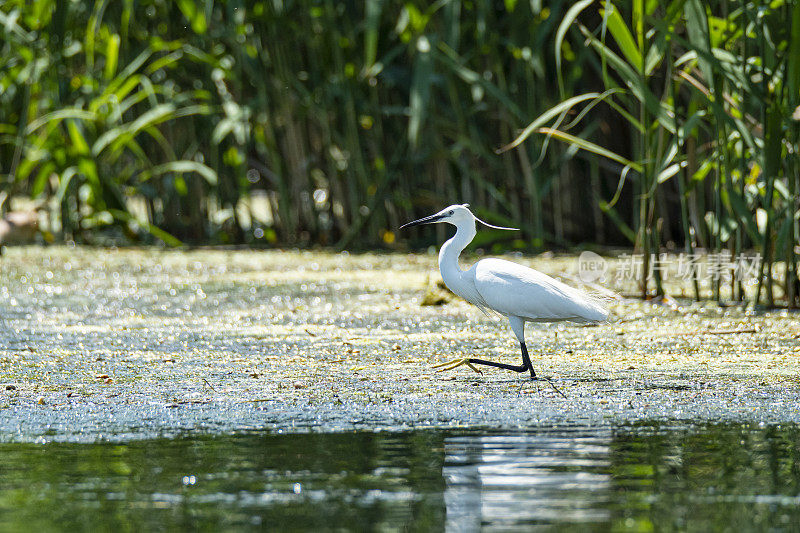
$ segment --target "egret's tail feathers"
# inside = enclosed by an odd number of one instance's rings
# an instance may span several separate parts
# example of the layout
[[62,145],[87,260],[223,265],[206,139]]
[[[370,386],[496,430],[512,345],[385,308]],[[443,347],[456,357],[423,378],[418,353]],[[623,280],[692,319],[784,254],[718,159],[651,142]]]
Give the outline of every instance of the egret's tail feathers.
[[[583,310],[581,314],[584,323],[594,323],[610,321],[611,313],[608,306],[612,302],[622,300],[621,296],[615,292],[593,283],[590,284],[582,283],[582,290],[571,287],[579,295],[578,299]],[[565,276],[576,282],[580,281],[570,276]]]
[[616,300],[622,300],[623,298],[620,294],[597,283],[580,279],[565,273],[559,273],[557,277],[569,280],[573,286],[578,287],[586,294],[593,298],[597,299],[603,302],[608,302]]
[[595,294],[590,294],[583,292],[581,295],[580,306],[582,309],[580,315],[580,322],[587,323],[592,323],[605,322],[609,320],[610,312],[607,306],[607,302],[613,299]]

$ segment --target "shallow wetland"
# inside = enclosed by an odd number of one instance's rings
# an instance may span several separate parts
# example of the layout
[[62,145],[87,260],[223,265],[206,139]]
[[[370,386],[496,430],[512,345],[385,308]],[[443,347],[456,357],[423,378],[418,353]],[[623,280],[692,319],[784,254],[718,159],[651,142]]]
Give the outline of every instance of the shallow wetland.
[[[431,365],[457,357],[474,356],[517,362],[518,348],[506,323],[455,299],[434,307],[420,305],[438,275],[432,255],[207,250],[178,252],[149,249],[33,248],[9,248],[0,259],[0,474],[0,504],[8,527],[31,520],[37,505],[96,512],[100,524],[140,523],[146,509],[164,509],[147,517],[166,527],[249,527],[290,520],[307,527],[383,524],[387,529],[420,524],[457,529],[576,524],[602,529],[610,526],[646,530],[661,519],[701,529],[722,523],[733,509],[755,524],[797,523],[800,323],[794,313],[687,303],[669,307],[625,299],[613,300],[614,321],[597,326],[528,326],[528,345],[538,374],[550,377],[566,399],[550,385],[500,370],[437,372]],[[514,259],[571,282],[577,274],[575,257]],[[687,511],[691,496],[702,495],[699,514]]]

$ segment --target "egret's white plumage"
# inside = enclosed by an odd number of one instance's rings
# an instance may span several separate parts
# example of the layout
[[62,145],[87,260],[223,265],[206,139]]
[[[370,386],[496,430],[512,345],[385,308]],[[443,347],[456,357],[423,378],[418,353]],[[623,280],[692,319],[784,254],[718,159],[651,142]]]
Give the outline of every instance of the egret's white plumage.
[[599,322],[607,319],[608,312],[600,301],[547,275],[530,268],[505,260],[493,258],[482,259],[465,271],[460,268],[458,259],[460,254],[476,235],[476,220],[490,227],[498,228],[477,219],[465,205],[452,205],[434,215],[407,224],[402,227],[421,224],[446,222],[456,226],[456,234],[442,245],[439,255],[439,267],[444,282],[453,293],[484,310],[492,310],[507,317],[522,349],[523,365],[517,366],[475,359],[460,360],[454,365],[476,363],[514,370],[519,372],[530,370],[532,377],[536,376],[527,353],[524,337],[524,322],[550,322],[567,321],[583,323]]
[[533,269],[503,259],[483,259],[462,275],[474,278],[473,283],[487,306],[506,316],[517,316],[527,321],[544,322],[566,321],[579,322],[593,322],[605,320],[608,314],[599,302],[589,298],[583,293]]

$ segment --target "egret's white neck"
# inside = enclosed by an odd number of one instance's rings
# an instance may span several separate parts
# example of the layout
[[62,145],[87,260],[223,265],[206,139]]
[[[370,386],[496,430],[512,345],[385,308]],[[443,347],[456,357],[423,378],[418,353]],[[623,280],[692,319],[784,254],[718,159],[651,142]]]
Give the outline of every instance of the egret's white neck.
[[468,221],[460,221],[457,227],[456,234],[442,245],[439,254],[439,266],[442,277],[445,283],[453,290],[453,284],[458,282],[462,273],[458,261],[459,256],[462,251],[472,240],[476,236],[475,220]]

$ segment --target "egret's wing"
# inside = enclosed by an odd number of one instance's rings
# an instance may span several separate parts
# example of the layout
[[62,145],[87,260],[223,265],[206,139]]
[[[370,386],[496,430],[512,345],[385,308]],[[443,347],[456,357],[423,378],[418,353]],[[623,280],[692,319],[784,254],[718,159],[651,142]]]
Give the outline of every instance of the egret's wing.
[[453,292],[457,294],[462,298],[476,306],[483,314],[489,318],[499,318],[499,313],[494,309],[485,301],[480,293],[475,286],[475,282],[474,267],[467,272],[466,271],[467,279],[472,281],[468,285],[468,290],[460,293]]
[[487,306],[505,315],[519,316],[531,321],[553,321],[568,320],[582,322],[590,322],[606,320],[608,313],[601,303],[582,292],[556,280],[540,272],[512,262],[499,259],[483,259],[475,265],[475,285],[476,289]]

